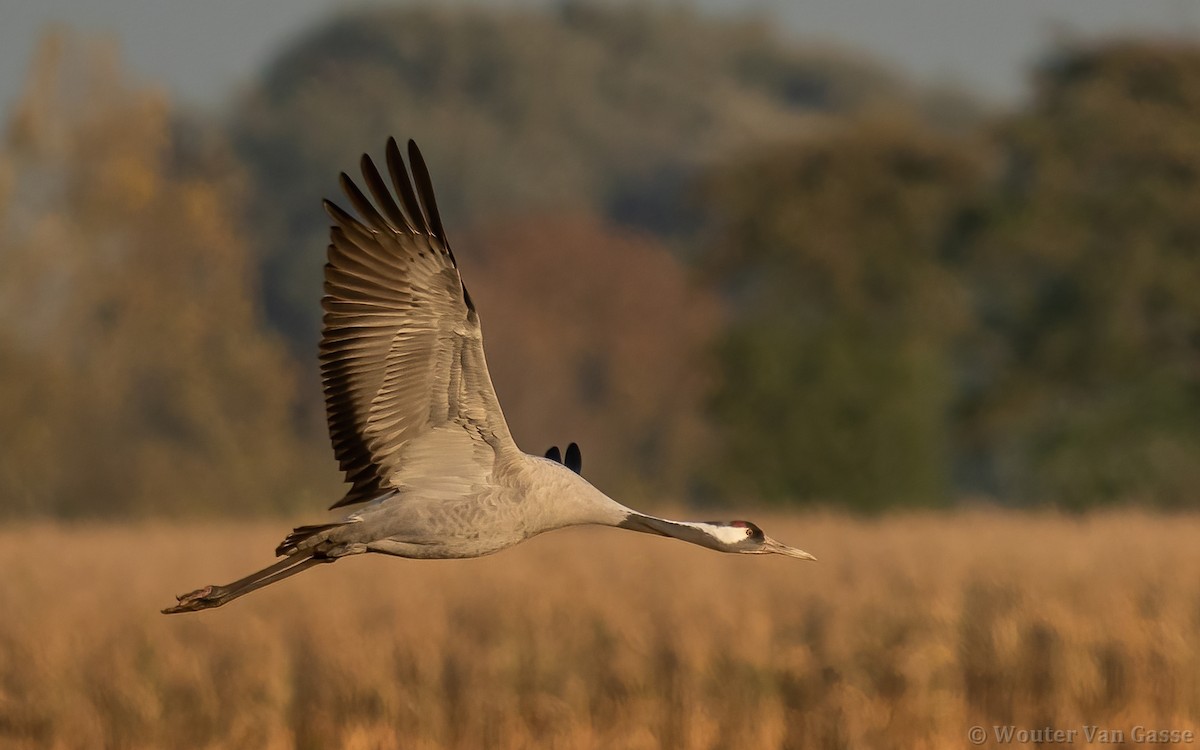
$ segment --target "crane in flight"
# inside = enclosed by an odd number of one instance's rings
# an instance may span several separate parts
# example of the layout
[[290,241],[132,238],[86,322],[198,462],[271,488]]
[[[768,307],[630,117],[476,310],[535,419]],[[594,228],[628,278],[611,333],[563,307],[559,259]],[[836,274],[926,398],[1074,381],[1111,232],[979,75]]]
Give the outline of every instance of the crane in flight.
[[487,370],[478,313],[464,285],[438,213],[428,169],[414,142],[407,143],[411,178],[394,138],[386,146],[387,169],[395,197],[368,155],[361,156],[362,179],[374,202],[343,172],[339,181],[358,217],[327,200],[323,205],[333,220],[324,275],[323,328],[319,357],[332,448],[350,488],[330,509],[361,506],[336,522],[297,527],[277,547],[278,562],[227,585],[211,585],[183,595],[164,614],[213,608],[317,565],[368,552],[422,559],[470,558],[491,554],[547,531],[592,523],[671,537],[718,551],[747,554],[776,553],[803,560],[815,560],[809,553],[777,542],[749,521],[711,522],[674,521],[639,513],[614,501],[582,478],[579,447],[569,444],[564,463],[556,446],[543,457],[522,453],[511,436]]

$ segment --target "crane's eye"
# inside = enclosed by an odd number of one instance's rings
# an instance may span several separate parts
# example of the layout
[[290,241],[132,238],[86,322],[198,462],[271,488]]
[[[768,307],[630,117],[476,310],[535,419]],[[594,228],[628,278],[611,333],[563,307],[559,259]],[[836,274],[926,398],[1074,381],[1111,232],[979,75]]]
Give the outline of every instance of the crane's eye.
[[745,530],[745,537],[749,537],[753,536],[754,532],[752,528],[747,527]]

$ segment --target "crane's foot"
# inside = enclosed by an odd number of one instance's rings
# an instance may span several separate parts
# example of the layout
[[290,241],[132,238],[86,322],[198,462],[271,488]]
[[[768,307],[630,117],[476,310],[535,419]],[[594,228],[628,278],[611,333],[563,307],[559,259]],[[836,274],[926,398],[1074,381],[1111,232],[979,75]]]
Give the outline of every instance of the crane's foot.
[[165,614],[188,612],[217,607],[258,589],[296,574],[314,565],[331,562],[335,559],[322,554],[319,558],[313,551],[290,556],[267,567],[226,585],[211,585],[177,597],[178,604],[161,611]]
[[195,611],[220,606],[223,602],[223,597],[228,593],[225,587],[210,585],[189,593],[177,596],[177,605],[161,610],[165,614]]

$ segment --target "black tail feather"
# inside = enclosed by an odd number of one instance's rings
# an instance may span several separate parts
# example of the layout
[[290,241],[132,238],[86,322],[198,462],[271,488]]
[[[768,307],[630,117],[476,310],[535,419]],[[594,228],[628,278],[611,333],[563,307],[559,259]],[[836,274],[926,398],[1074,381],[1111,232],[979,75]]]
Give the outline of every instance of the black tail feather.
[[339,522],[298,526],[279,544],[275,551],[277,557],[290,554],[298,550],[300,544],[325,531],[344,525],[346,522]]
[[582,470],[582,459],[579,447],[575,442],[571,442],[567,447],[563,463],[568,468],[577,474],[581,474]]

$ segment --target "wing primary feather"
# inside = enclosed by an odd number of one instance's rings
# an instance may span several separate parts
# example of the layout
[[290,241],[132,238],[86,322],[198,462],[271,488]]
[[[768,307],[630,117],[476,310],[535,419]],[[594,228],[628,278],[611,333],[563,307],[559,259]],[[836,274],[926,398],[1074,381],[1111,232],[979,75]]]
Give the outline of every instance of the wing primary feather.
[[545,458],[560,464],[562,463],[562,457],[559,449],[556,445],[550,447],[545,453]]
[[419,232],[427,232],[427,225],[422,212],[398,146],[394,138],[389,138],[386,148],[386,159],[390,177],[413,229]]
[[477,312],[476,307],[464,283],[463,284],[460,279],[460,285],[461,285],[465,303],[470,312]]
[[413,228],[393,198],[391,192],[386,186],[378,170],[368,154],[363,153],[360,162],[360,167],[366,184],[375,202],[384,212],[396,231],[405,230],[412,232]]
[[421,204],[426,213],[432,233],[440,240],[445,247],[449,247],[436,203],[432,183],[427,166],[419,149],[413,140],[408,141],[409,159]]
[[346,173],[342,172],[339,177],[339,181],[342,188],[358,213],[370,226],[379,231],[389,231],[390,227],[386,221],[353,181]]
[[360,226],[357,220],[339,206],[328,199],[324,199],[322,204],[326,211],[335,222],[340,225],[346,227],[353,227]]
[[577,474],[581,474],[582,466],[582,460],[580,448],[575,442],[571,442],[567,447],[564,459],[564,465]]

